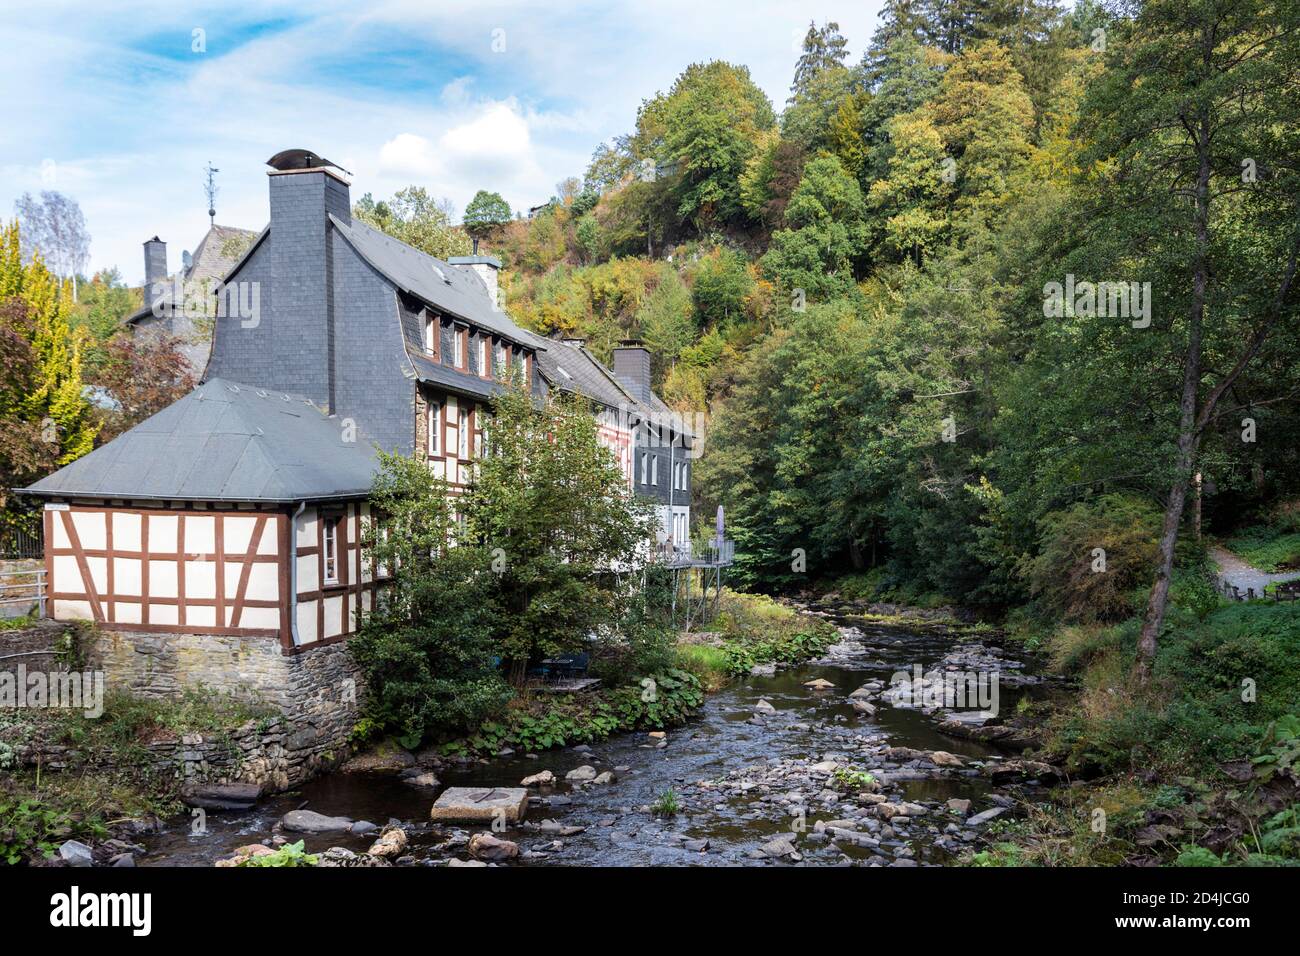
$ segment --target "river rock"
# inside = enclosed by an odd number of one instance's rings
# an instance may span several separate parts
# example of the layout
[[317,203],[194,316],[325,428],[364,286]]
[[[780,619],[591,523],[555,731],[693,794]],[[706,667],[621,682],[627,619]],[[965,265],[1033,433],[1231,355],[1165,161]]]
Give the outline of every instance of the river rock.
[[1062,776],[1061,771],[1049,764],[1040,761],[1016,759],[986,766],[985,771],[995,785],[1026,779],[1056,779]]
[[261,796],[263,788],[260,784],[242,783],[229,783],[227,784],[198,784],[186,787],[181,794],[181,799],[186,805],[211,810],[243,810],[251,808]]
[[350,832],[356,835],[367,835],[380,829],[377,825],[369,821],[362,820],[354,822],[350,828]]
[[929,758],[936,766],[945,767],[960,767],[964,766],[964,761],[958,756],[948,752],[942,751],[935,751],[930,754]]
[[392,740],[384,740],[369,750],[352,758],[343,764],[340,770],[344,772],[376,772],[380,771],[395,772],[416,765],[416,756]]
[[565,777],[566,780],[573,783],[581,783],[593,781],[597,776],[597,772],[594,767],[586,764],[568,772]]
[[834,687],[833,683],[823,678],[817,678],[803,683],[803,686],[816,690],[826,690]]
[[851,705],[855,713],[870,716],[874,715],[877,709],[874,705],[864,700],[853,700]]
[[304,833],[320,833],[348,831],[354,822],[349,817],[333,817],[309,810],[293,810],[285,814],[281,820],[283,828],[290,831]]
[[762,698],[754,706],[754,710],[756,714],[772,714],[776,712],[776,708],[766,699]]
[[833,760],[826,760],[812,765],[809,769],[814,772],[824,774],[828,774],[832,773],[840,767],[839,763]]
[[548,770],[543,770],[541,772],[527,776],[521,781],[521,785],[527,787],[533,787],[552,786],[555,782],[555,777],[552,771]]
[[59,847],[59,857],[68,865],[76,867],[88,867],[93,866],[93,855],[90,847],[78,841],[68,840]]
[[580,826],[567,826],[551,819],[541,821],[540,832],[551,835],[555,835],[563,837],[573,836],[585,832],[586,827]]
[[874,692],[865,685],[858,688],[849,694],[849,698],[854,700],[867,699],[873,696]]
[[657,740],[662,740],[666,739],[667,734],[663,731],[650,731],[647,736],[652,739]]
[[379,839],[368,850],[369,855],[384,858],[394,858],[400,855],[408,846],[409,840],[405,830],[399,827],[391,827],[383,832]]
[[756,664],[751,667],[749,672],[750,676],[761,677],[773,677],[776,673],[776,666],[773,662],[768,664]]
[[762,855],[775,859],[791,856],[797,856],[797,851],[790,839],[786,837],[778,837],[761,846]]
[[924,815],[928,809],[918,804],[909,802],[897,803],[883,802],[876,805],[876,812],[879,817],[886,820],[891,820],[899,816],[905,816],[909,818]]
[[437,799],[430,811],[430,819],[436,821],[453,820],[476,821],[502,819],[508,822],[522,820],[528,804],[528,791],[524,788],[448,787]]
[[947,807],[963,816],[968,813],[971,803],[970,799],[952,798],[947,801]]
[[593,781],[594,784],[603,785],[607,785],[616,782],[617,778],[615,774],[611,771],[604,771],[596,776]]
[[404,778],[403,782],[409,785],[427,788],[433,788],[439,786],[439,779],[431,772],[420,773]]
[[472,835],[467,848],[475,859],[497,862],[518,857],[520,852],[518,845],[511,841],[498,838],[489,833],[483,832]]
[[994,807],[970,817],[966,820],[966,825],[971,827],[981,825],[988,822],[1006,812],[1006,808],[1002,807]]

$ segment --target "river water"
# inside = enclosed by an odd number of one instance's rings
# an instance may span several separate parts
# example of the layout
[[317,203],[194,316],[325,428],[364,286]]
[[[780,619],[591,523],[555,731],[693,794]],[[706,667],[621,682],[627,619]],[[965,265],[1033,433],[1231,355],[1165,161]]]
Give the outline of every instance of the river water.
[[[939,717],[876,698],[873,716],[855,714],[849,694],[873,678],[888,685],[891,675],[919,664],[926,669],[966,647],[988,648],[989,639],[960,639],[939,626],[887,627],[838,609],[822,609],[841,629],[842,641],[824,659],[766,676],[743,678],[711,696],[690,723],[667,731],[667,747],[643,733],[621,735],[581,751],[570,748],[439,769],[442,786],[518,786],[521,778],[549,768],[560,781],[541,792],[524,822],[496,835],[517,842],[524,854],[514,865],[727,865],[769,863],[910,865],[948,863],[976,840],[976,831],[946,801],[970,799],[969,815],[1011,801],[991,789],[982,765],[1004,757],[988,744],[947,736],[936,730]],[[149,838],[140,865],[208,865],[242,845],[270,840],[282,814],[298,807],[380,824],[401,821],[410,833],[409,865],[434,865],[468,857],[463,841],[480,827],[455,828],[428,823],[429,808],[440,791],[413,787],[388,774],[332,773],[310,782],[293,794],[276,795],[247,812],[207,813],[205,832],[193,834],[190,818],[180,818]],[[830,786],[828,772],[809,769],[825,760],[877,776],[888,800],[924,806],[895,823],[878,819],[877,808]],[[1009,714],[1021,696],[1050,693],[1050,686],[1007,665],[999,696],[1000,713]],[[362,853],[377,835],[322,834],[304,836],[309,852],[338,846]],[[617,772],[614,784],[570,787],[563,774],[582,765]],[[942,767],[891,748],[949,752],[961,758],[962,766]],[[649,806],[671,789],[682,809],[669,819],[653,815]],[[858,836],[817,832],[817,821],[839,820]],[[797,850],[793,857],[771,842],[784,835]],[[818,691],[804,685],[818,677],[834,686]],[[774,711],[755,717],[760,700],[769,702]]]

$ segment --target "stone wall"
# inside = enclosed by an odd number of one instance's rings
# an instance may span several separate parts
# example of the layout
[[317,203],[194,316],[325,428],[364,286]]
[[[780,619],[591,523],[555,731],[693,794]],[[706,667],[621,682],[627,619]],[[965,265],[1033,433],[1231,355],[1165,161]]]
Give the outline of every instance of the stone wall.
[[[291,788],[347,758],[349,737],[358,717],[364,684],[344,641],[308,648],[296,655],[284,656],[277,639],[267,638],[90,630],[80,640],[84,669],[104,671],[106,689],[141,697],[164,698],[178,695],[183,688],[200,686],[274,708],[283,716],[252,722],[222,733],[158,740],[149,746],[159,768],[170,767],[184,780],[258,783],[270,791]],[[46,621],[39,627],[6,633],[0,641],[0,654],[49,648],[67,626]],[[78,753],[46,749],[37,755],[50,769],[83,761]],[[24,658],[29,666],[49,666],[49,657]],[[0,661],[3,670],[17,661]]]

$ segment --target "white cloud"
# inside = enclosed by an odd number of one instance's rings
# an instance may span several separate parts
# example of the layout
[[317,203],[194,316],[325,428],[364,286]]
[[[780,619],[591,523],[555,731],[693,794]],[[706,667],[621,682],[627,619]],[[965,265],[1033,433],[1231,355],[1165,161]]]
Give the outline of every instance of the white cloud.
[[[58,188],[80,201],[92,236],[91,268],[117,265],[130,282],[142,280],[141,241],[156,233],[169,240],[174,259],[197,243],[208,226],[201,173],[209,159],[220,169],[217,222],[258,229],[268,216],[264,159],[286,146],[311,148],[353,170],[353,192],[386,196],[414,182],[462,207],[478,188],[500,191],[515,208],[535,205],[550,197],[557,180],[583,172],[595,145],[632,128],[639,102],[665,89],[690,62],[718,58],[745,64],[779,110],[784,101],[797,52],[793,40],[811,18],[837,20],[857,57],[873,31],[881,0],[822,0],[799,11],[776,0],[626,2],[482,0],[474,4],[384,0],[363,9],[340,0],[319,0],[308,7],[292,0],[266,0],[192,10],[164,0],[143,0],[132,17],[89,3],[29,4],[0,24],[0,86],[23,92],[0,100],[0,216],[9,216],[17,194],[41,189],[41,161],[54,160]],[[208,51],[197,57],[188,52],[192,27],[206,28]],[[492,30],[506,30],[506,52],[492,52]]]

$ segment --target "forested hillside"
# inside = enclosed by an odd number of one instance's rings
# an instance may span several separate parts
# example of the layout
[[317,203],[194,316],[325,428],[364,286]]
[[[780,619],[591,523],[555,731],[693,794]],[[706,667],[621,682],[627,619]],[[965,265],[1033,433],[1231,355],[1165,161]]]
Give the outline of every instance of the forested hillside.
[[[745,582],[780,587],[872,568],[877,593],[1003,606],[1044,598],[1112,532],[1139,521],[1156,537],[1173,488],[1187,497],[1170,519],[1176,529],[1190,521],[1198,472],[1207,525],[1226,527],[1296,490],[1300,371],[1293,275],[1297,237],[1297,129],[1296,64],[1295,7],[1263,2],[1150,2],[1134,7],[1044,2],[889,2],[860,62],[851,62],[836,23],[810,26],[786,104],[772,105],[740,63],[692,63],[669,89],[646,97],[629,133],[597,148],[583,178],[564,181],[548,206],[487,233],[487,248],[504,259],[508,308],[538,332],[584,337],[600,356],[621,338],[640,337],[653,348],[659,392],[677,409],[708,411],[711,423],[695,489],[699,516],[726,505]],[[1122,587],[1147,587],[1161,550],[1143,560]]]

